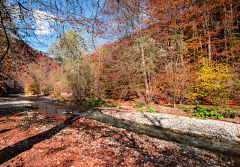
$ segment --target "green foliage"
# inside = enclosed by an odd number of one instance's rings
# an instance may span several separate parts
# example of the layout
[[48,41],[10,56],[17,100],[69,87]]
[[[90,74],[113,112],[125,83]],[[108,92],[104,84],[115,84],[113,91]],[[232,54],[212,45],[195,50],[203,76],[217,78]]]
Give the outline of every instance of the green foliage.
[[[234,118],[238,116],[240,116],[240,112],[238,110],[234,111],[233,109],[229,108],[223,109],[222,107],[218,106],[214,106],[206,107],[201,105],[200,106],[198,102],[196,102],[197,104],[195,105],[186,106],[182,105],[177,107],[183,110],[188,113],[186,116],[197,116],[203,118],[208,118],[208,117],[217,119],[228,118]],[[191,113],[193,114],[190,114]]]
[[[156,113],[156,111],[152,109],[147,109],[149,110],[146,110],[146,112],[150,113]],[[145,111],[144,109],[140,109],[136,111],[142,112],[145,112]]]
[[194,107],[194,105],[187,106],[183,105],[178,105],[177,108],[179,108],[188,113],[190,113],[191,109],[192,111]]
[[203,118],[209,117],[219,119],[221,119],[225,117],[226,118],[235,118],[235,117],[240,115],[238,111],[232,111],[234,110],[230,108],[224,109],[223,109],[220,107],[204,107],[200,105],[196,105],[194,112],[195,117],[196,116],[199,116]]
[[149,109],[145,112],[152,113],[156,113],[156,111],[152,109]]
[[[81,37],[82,35],[77,33],[77,32],[71,30],[67,30],[62,37],[58,43],[53,43],[49,49],[48,52],[49,54],[54,55],[54,59],[61,63],[63,65],[64,73],[60,78],[61,85],[61,89],[65,91],[70,92],[71,91],[74,95],[79,96],[85,96],[89,90],[90,89],[91,90],[89,86],[93,81],[93,75],[91,71],[90,65],[90,57],[86,56],[86,48],[84,39]],[[98,105],[96,101],[96,104],[91,104],[94,105]]]
[[132,106],[134,109],[135,107],[142,108],[144,107],[148,104],[139,104],[133,103],[128,106]]
[[140,109],[136,111],[142,112],[146,111],[144,109]]
[[136,103],[132,103],[128,106],[131,106],[136,107]]
[[87,104],[92,107],[98,107],[102,106],[109,107],[116,107],[119,105],[116,103],[110,103],[109,101],[105,101],[100,99],[90,99],[86,100]]
[[239,116],[239,112],[237,111],[233,111],[233,109],[229,108],[225,109],[225,112],[223,113],[224,115],[224,117],[236,118],[234,117]]
[[217,117],[217,119],[222,119],[223,117],[220,113]]
[[65,98],[63,97],[57,99],[60,101],[65,101]]
[[104,101],[100,99],[89,99],[85,101],[90,105],[88,106],[96,107],[101,106],[107,103],[107,102]]
[[112,107],[117,107],[118,104],[113,103],[111,106]]
[[209,107],[205,107],[197,104],[194,111],[194,116],[198,116],[202,118],[206,118],[209,117],[218,119],[222,119],[223,117],[222,115],[212,110],[215,108]]
[[[156,41],[148,35],[145,34],[140,36],[133,42],[133,45],[129,48],[128,55],[130,55],[128,61],[127,59],[129,69],[127,71],[130,71],[130,75],[136,75],[143,81],[144,79],[144,84],[145,88],[141,90],[144,91],[145,95],[145,99],[148,103],[150,102],[149,93],[149,84],[150,84],[147,78],[152,76],[155,72],[156,67],[156,63],[155,63],[159,49],[156,45]],[[133,82],[139,83],[139,79],[138,82],[134,77]],[[126,69],[124,67],[122,70],[126,71]]]
[[106,103],[105,104],[106,107],[108,107],[112,105],[108,102]]
[[58,43],[52,43],[51,47],[48,49],[48,53],[52,55],[54,55],[54,59],[63,64],[68,63],[66,62],[70,59],[68,58],[72,58],[74,59],[80,56],[83,50],[86,50],[85,45],[84,46],[85,40],[84,42],[82,37],[81,39],[81,34],[78,34],[77,32],[70,30],[68,30],[64,32],[64,34],[61,39]]

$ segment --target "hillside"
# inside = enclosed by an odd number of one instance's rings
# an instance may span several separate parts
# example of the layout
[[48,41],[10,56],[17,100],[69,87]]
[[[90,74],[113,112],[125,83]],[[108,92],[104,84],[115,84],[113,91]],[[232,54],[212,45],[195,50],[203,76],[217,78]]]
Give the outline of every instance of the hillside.
[[[93,61],[100,64],[99,69],[99,79],[104,93],[109,97],[117,99],[131,100],[140,98],[142,102],[153,102],[161,104],[170,103],[173,107],[177,104],[193,104],[196,100],[205,105],[221,105],[225,106],[229,104],[235,105],[239,104],[240,96],[240,59],[239,52],[240,48],[239,23],[239,4],[224,1],[224,5],[214,2],[211,3],[207,1],[203,3],[200,2],[185,4],[190,6],[178,13],[183,4],[179,2],[166,2],[150,1],[150,7],[154,8],[169,7],[168,10],[153,11],[154,20],[150,22],[147,28],[135,31],[132,35],[125,36],[111,44],[105,45],[92,55]],[[170,15],[170,18],[162,18],[163,15]],[[225,14],[232,12],[231,18]],[[118,17],[112,13],[112,16]],[[137,26],[132,28],[138,28]]]
[[[30,84],[31,80],[31,74],[29,70],[30,67],[34,65],[38,67],[43,66],[44,61],[45,62],[44,66],[45,70],[47,67],[47,69],[51,68],[51,70],[58,68],[57,64],[51,57],[36,50],[31,47],[23,41],[19,40],[8,34],[10,42],[10,46],[7,54],[4,58],[1,64],[1,69],[0,76],[1,80],[0,83],[1,85],[0,90],[1,94],[6,93],[23,93],[25,88]],[[1,38],[0,36],[2,47],[0,51],[1,56],[5,53],[7,45],[6,39],[3,33],[1,33]],[[43,71],[39,71],[34,75],[41,75]]]

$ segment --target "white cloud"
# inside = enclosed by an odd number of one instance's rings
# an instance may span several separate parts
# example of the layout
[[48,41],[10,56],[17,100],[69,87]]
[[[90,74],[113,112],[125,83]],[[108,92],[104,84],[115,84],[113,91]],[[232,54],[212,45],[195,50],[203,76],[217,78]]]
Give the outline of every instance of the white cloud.
[[20,11],[19,6],[11,4],[12,3],[8,2],[6,4],[6,8],[12,19],[19,20],[20,20],[20,15],[22,15]]
[[54,20],[57,18],[53,15],[49,14],[48,13],[44,11],[36,10],[33,14],[34,17],[36,22],[36,27],[35,34],[40,35],[46,35],[50,34],[51,30],[52,31],[54,30],[50,28],[50,24],[54,23]]

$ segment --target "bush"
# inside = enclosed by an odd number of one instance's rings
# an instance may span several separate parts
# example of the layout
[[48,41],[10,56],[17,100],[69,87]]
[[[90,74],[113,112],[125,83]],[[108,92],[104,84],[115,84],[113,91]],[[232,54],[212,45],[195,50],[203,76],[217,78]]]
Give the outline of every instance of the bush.
[[186,106],[182,105],[180,106],[176,106],[179,108],[188,113],[189,113],[193,110],[195,106],[194,105]]
[[132,106],[134,109],[136,107],[141,108],[145,107],[147,104],[142,103],[144,104],[139,103],[141,104],[139,104],[133,103],[128,106]]
[[65,101],[65,98],[63,97],[57,99],[60,101]]
[[[201,105],[200,106],[198,101],[196,101],[196,105],[185,106],[183,105],[177,107],[183,110],[189,114],[187,115],[192,117],[194,116],[198,116],[202,118],[206,118],[209,117],[217,119],[228,118],[234,118],[240,116],[240,111],[236,110],[235,112],[233,109],[229,108],[224,109],[221,107],[217,106],[205,107]],[[189,115],[190,111],[192,111],[191,114],[190,113]]]
[[220,113],[216,112],[215,112],[214,108],[208,107],[204,107],[200,105],[197,104],[194,111],[194,116],[200,116],[201,118],[205,118],[209,117],[217,119],[222,119],[223,117]]
[[117,104],[114,104],[114,103],[110,106],[113,107],[117,107]]
[[143,112],[144,112],[144,109],[140,109],[136,111]]
[[156,113],[156,111],[152,109],[149,109],[145,112],[152,113]]
[[238,110],[234,111],[232,110],[234,109],[228,108],[224,110],[225,111],[221,113],[223,113],[224,117],[229,118],[234,118],[238,116],[240,116],[240,114]]
[[88,105],[90,106],[95,106],[95,107],[104,105],[106,102],[100,99],[90,99],[85,101],[90,104]]
[[105,102],[105,107],[107,107],[111,106],[111,105],[108,101],[106,104]]
[[136,103],[131,103],[133,104],[128,105],[134,107],[135,108],[136,107]]

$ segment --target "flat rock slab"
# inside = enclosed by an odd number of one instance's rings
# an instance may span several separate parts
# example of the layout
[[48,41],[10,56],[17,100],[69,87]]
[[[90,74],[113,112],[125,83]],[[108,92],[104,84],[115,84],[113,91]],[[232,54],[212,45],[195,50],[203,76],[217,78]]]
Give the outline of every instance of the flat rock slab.
[[15,114],[15,113],[27,110],[32,107],[34,103],[30,101],[26,100],[20,100],[15,98],[5,97],[0,97],[0,116],[3,116]]
[[101,110],[102,113],[108,116],[111,116],[118,119],[126,120],[141,124],[156,126],[163,128],[170,129],[174,131],[179,131],[185,133],[195,134],[197,135],[210,137],[221,138],[225,140],[233,141],[238,142],[240,143],[240,124],[233,123],[215,120],[204,120],[200,119],[174,115],[168,114],[151,113],[133,112],[128,112],[112,110]]
[[29,107],[33,106],[34,103],[30,101],[26,100],[21,100],[14,98],[5,97],[1,97],[0,100],[0,109],[4,108],[8,108],[21,107]]

